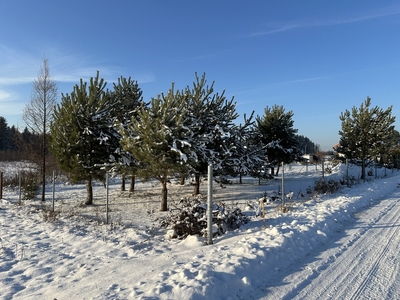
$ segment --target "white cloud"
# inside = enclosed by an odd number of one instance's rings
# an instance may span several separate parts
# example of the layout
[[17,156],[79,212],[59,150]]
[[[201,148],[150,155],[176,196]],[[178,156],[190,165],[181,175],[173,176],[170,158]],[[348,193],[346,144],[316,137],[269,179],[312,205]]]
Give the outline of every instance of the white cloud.
[[0,84],[5,85],[24,84],[32,81],[38,70],[38,66],[40,66],[40,60],[33,58],[30,54],[13,49],[4,45],[0,44],[0,64],[3,66],[0,70]]
[[9,92],[2,90],[0,90],[0,101],[2,102],[9,101],[10,97],[11,99],[11,94]]
[[128,77],[129,76],[140,83],[146,83],[155,81],[155,77],[152,73],[136,74],[130,74],[125,71],[125,66],[113,66],[103,62],[90,55],[72,54],[57,50],[56,48],[46,47],[46,53],[41,53],[34,50],[30,52],[5,45],[0,43],[0,116],[4,116],[10,125],[15,125],[21,122],[20,118],[25,104],[29,101],[33,82],[37,77],[43,62],[43,58],[49,59],[50,73],[52,79],[56,81],[59,86],[59,93],[69,93],[75,84],[79,84],[81,78],[85,81],[89,81],[90,77],[96,76],[97,71],[100,70],[100,76],[106,80],[108,88],[112,88],[112,83],[117,81],[120,76]]
[[1,108],[0,115],[9,118],[10,116],[14,116],[21,115],[22,110],[24,106],[25,105],[23,101],[18,101],[19,97],[21,96],[17,93],[11,91],[11,92],[4,90],[0,90],[0,106]]
[[3,85],[10,85],[23,84],[32,83],[35,77],[0,77],[0,84]]
[[36,79],[44,58],[49,59],[50,73],[54,80],[61,83],[79,83],[80,79],[87,80],[91,77],[96,76],[97,71],[100,71],[100,76],[110,83],[115,82],[121,76],[129,76],[141,83],[146,83],[155,81],[155,76],[151,74],[124,75],[121,67],[110,66],[89,55],[76,55],[66,54],[54,48],[52,48],[44,53],[43,57],[36,57],[30,53],[16,49],[0,44],[0,64],[2,67],[0,70],[0,85],[6,86],[11,85],[30,84]]
[[277,86],[282,85],[286,85],[295,83],[308,82],[320,80],[332,77],[328,75],[326,76],[312,77],[308,78],[296,79],[284,81],[277,82],[271,83],[267,83],[263,85],[247,89],[234,92],[236,93],[234,94],[239,94],[247,92],[256,91],[266,89]]
[[277,24],[278,23],[268,25],[269,28],[263,31],[253,33],[248,36],[259,36],[272,34],[282,32],[303,28],[314,27],[332,26],[353,23],[371,20],[379,18],[387,17],[396,15],[400,14],[400,7],[396,7],[392,8],[380,11],[381,12],[367,13],[354,17],[349,17],[339,18],[328,20],[316,20],[312,21],[306,20]]

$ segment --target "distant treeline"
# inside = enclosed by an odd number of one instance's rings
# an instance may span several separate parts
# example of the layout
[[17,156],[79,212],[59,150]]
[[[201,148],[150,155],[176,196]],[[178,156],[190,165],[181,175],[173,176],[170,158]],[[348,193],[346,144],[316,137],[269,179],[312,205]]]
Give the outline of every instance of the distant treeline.
[[319,145],[318,145],[314,143],[308,138],[302,135],[296,135],[296,137],[298,144],[298,148],[305,154],[315,154],[319,152],[321,150]]
[[26,127],[21,133],[14,125],[9,127],[5,118],[0,115],[0,161],[32,160],[36,156],[34,155],[40,151],[40,135],[30,132]]
[[[9,127],[5,118],[0,115],[0,161],[12,161],[32,159],[32,155],[39,151],[41,136],[37,134],[30,132],[27,127],[21,132],[14,126]],[[298,148],[305,154],[314,154],[320,152],[320,147],[305,136],[300,135],[296,135],[298,143]]]

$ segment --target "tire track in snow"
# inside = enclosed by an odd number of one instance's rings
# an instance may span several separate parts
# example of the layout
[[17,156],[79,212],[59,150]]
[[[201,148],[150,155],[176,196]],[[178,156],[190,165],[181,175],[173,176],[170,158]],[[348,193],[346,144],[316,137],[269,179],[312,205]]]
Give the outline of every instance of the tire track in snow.
[[[390,239],[386,236],[378,234],[378,237],[380,237],[380,242],[386,242],[383,247],[382,252],[376,251],[372,254],[374,254],[373,262],[370,268],[365,276],[363,276],[362,280],[359,284],[357,288],[354,292],[350,299],[359,299],[367,287],[368,283],[370,283],[375,274],[378,273],[379,266],[388,255],[388,254],[392,248],[393,239],[398,235],[399,230],[399,226],[394,225],[393,227],[394,229],[390,235]],[[399,212],[399,205],[397,205],[396,213],[390,212],[389,214],[385,214],[385,216],[391,216],[390,220],[388,220],[390,224],[398,224],[400,219]],[[395,203],[398,204],[398,202]]]
[[300,271],[289,275],[283,280],[286,284],[271,289],[266,299],[381,299],[390,299],[400,294],[400,275],[397,275],[400,268],[396,262],[397,251],[400,247],[400,241],[397,237],[400,230],[400,191],[389,193],[389,199],[381,201],[367,210],[357,215],[359,220],[347,229],[339,240],[334,240],[327,249],[314,257],[310,257],[309,263],[305,264]]
[[[379,279],[381,274],[377,274],[381,264],[386,265],[384,261],[389,251],[399,247],[397,240],[397,246],[392,244],[393,238],[399,232],[399,219],[400,205],[398,199],[391,199],[381,202],[393,201],[382,210],[381,204],[371,209],[366,216],[373,212],[373,221],[364,221],[359,225],[365,227],[360,231],[355,233],[356,238],[351,237],[345,244],[344,250],[341,250],[332,256],[337,258],[327,262],[328,265],[317,267],[317,273],[312,266],[314,279],[302,291],[297,291],[295,299],[382,299],[381,294],[383,289],[387,289],[394,282],[388,282],[382,283]],[[392,226],[387,226],[384,224],[392,224]]]

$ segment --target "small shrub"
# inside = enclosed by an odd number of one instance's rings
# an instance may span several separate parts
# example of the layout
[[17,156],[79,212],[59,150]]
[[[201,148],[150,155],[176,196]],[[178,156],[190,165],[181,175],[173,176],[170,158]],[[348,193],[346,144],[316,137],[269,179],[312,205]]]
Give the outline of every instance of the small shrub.
[[275,206],[275,210],[278,215],[282,213],[287,213],[292,209],[292,205],[287,205],[289,204],[282,205],[280,204]]
[[27,172],[29,173],[24,173],[23,176],[24,180],[22,181],[23,195],[23,200],[34,200],[36,197],[38,193],[39,189],[38,180],[37,182],[38,174],[35,172]]
[[60,214],[60,211],[53,211],[52,207],[50,206],[42,205],[42,209],[41,211],[43,219],[46,222],[54,223],[57,219]]
[[[317,194],[332,194],[336,192],[340,189],[340,182],[332,179],[326,180],[325,180],[320,179],[315,181],[313,189]],[[307,193],[309,190],[310,189],[307,189]],[[312,193],[313,192],[309,193],[312,194]]]
[[281,200],[281,197],[280,186],[278,191],[273,191],[270,195],[265,191],[258,200],[259,204],[262,202],[266,204],[270,204],[272,202],[279,200]]
[[306,189],[306,193],[309,195],[312,195],[314,192],[314,188],[312,186],[308,186]]
[[[176,238],[185,238],[189,235],[193,235],[206,236],[207,230],[207,204],[203,202],[201,198],[182,198],[169,215],[160,221],[160,226],[163,228],[173,229],[174,233],[171,237]],[[218,230],[213,234],[220,235],[224,233],[228,230],[233,230],[238,228],[249,221],[248,217],[242,213],[242,212],[239,208],[234,206],[230,207],[223,203],[213,203],[213,226],[216,226]]]
[[349,178],[343,178],[340,180],[340,184],[343,185],[348,185],[346,186],[350,187],[356,184],[357,182],[357,178],[352,175],[350,176],[347,177]]

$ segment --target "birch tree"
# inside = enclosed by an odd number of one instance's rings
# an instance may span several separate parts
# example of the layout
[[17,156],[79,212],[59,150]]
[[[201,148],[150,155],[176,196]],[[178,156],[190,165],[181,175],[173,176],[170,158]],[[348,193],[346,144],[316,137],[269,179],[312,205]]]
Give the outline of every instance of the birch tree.
[[42,184],[41,201],[45,200],[46,169],[47,143],[47,136],[49,132],[49,125],[52,120],[52,116],[57,99],[57,83],[51,78],[48,60],[44,58],[43,64],[39,72],[38,76],[33,82],[32,94],[29,102],[25,107],[23,113],[23,119],[30,131],[41,136],[41,144],[40,149],[41,155],[41,164],[40,171]]

